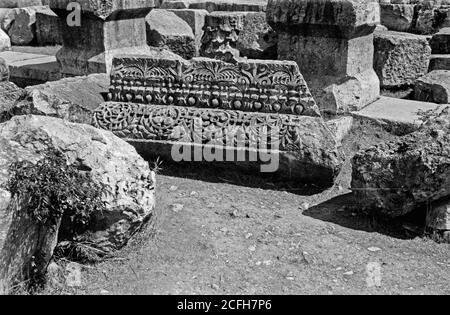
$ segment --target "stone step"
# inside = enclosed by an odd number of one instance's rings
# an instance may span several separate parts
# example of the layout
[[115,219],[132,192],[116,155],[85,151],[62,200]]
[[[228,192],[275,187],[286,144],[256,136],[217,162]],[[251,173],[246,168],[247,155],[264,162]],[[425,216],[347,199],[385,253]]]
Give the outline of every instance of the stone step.
[[0,58],[4,59],[9,67],[10,73],[10,80],[19,86],[24,87],[30,85],[40,84],[49,81],[54,81],[61,78],[59,67],[54,56],[39,54],[34,54],[22,52],[10,51],[3,52],[0,52]]
[[380,99],[359,111],[351,113],[354,119],[364,120],[374,122],[382,125],[387,130],[397,135],[404,135],[410,133],[419,129],[428,115],[440,112],[448,106],[434,103],[409,100],[386,97],[381,97]]

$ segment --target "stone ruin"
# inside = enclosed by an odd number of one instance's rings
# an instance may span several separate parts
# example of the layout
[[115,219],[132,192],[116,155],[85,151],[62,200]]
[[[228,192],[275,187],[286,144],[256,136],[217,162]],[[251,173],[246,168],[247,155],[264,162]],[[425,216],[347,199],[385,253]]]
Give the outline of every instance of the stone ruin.
[[[354,196],[365,205],[392,218],[408,214],[420,204],[431,201],[434,210],[428,213],[427,226],[437,230],[449,230],[448,192],[448,113],[444,112],[436,119],[441,122],[417,125],[417,121],[387,117],[399,107],[401,114],[422,106],[436,110],[433,105],[379,96],[413,88],[415,100],[450,104],[450,31],[442,27],[449,26],[449,7],[445,1],[437,1],[313,0],[261,0],[103,1],[81,1],[81,25],[73,27],[66,24],[68,0],[11,1],[0,3],[0,50],[9,50],[11,45],[38,43],[63,44],[55,59],[57,74],[29,82],[59,80],[23,90],[8,81],[21,68],[26,75],[33,76],[50,64],[45,57],[42,66],[22,67],[22,60],[9,62],[13,51],[4,52],[5,62],[0,61],[0,130],[6,144],[3,149],[26,150],[33,158],[37,154],[24,143],[17,149],[11,140],[22,125],[34,145],[33,135],[44,130],[65,151],[72,147],[72,134],[82,146],[79,156],[100,154],[106,166],[113,154],[115,169],[126,169],[125,175],[109,169],[104,171],[117,180],[112,207],[123,215],[122,199],[127,200],[130,208],[139,209],[139,214],[115,223],[93,240],[100,246],[106,244],[112,249],[121,247],[154,211],[154,176],[143,159],[161,156],[176,161],[215,162],[219,163],[229,161],[243,167],[268,166],[270,153],[279,156],[278,176],[324,187],[332,186],[344,163],[341,140],[352,126],[353,119],[376,122],[392,132],[401,129],[399,140],[360,152],[352,159]],[[147,197],[144,205],[121,185],[120,180],[124,175],[130,184],[139,183],[139,193]],[[99,169],[96,180],[102,181],[103,167],[94,158],[87,161],[86,168]],[[69,125],[56,118],[15,116],[24,114],[53,116],[83,124]],[[8,10],[20,9],[21,17],[12,24]],[[433,184],[425,187],[416,180],[421,176]],[[45,9],[27,8],[47,4],[57,15]],[[385,189],[385,185],[402,186],[402,190]],[[0,238],[0,250],[4,251],[5,238]],[[421,161],[424,152],[428,152],[429,158]],[[132,160],[133,168],[127,170],[128,161]],[[5,268],[0,263],[0,277]],[[435,165],[439,165],[440,174],[436,173]],[[9,164],[9,157],[0,161]]]
[[[244,150],[249,154],[256,149],[254,162],[258,161],[258,156],[263,152],[260,141],[264,131],[271,130],[274,134],[273,148],[265,148],[281,154],[282,171],[297,179],[326,185],[332,183],[340,168],[341,159],[338,144],[320,116],[320,112],[295,62],[280,61],[242,60],[234,64],[212,59],[195,58],[190,61],[179,59],[158,59],[141,56],[119,56],[114,59],[111,77],[110,101],[100,106],[94,115],[94,126],[111,131],[118,136],[134,144],[142,150],[173,158],[170,148],[179,143],[201,147],[212,145],[219,153],[218,161],[225,161],[224,152],[231,152],[234,161],[234,151]],[[248,161],[248,156],[242,162]]]

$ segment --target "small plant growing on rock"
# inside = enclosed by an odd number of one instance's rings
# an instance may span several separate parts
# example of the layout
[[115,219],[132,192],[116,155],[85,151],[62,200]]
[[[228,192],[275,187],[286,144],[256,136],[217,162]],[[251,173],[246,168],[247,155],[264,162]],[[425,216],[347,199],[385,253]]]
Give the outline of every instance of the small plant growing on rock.
[[[79,235],[87,231],[92,223],[94,213],[104,209],[104,204],[102,200],[103,186],[93,181],[89,172],[81,171],[76,164],[69,165],[64,155],[57,150],[52,149],[44,153],[44,157],[35,163],[26,161],[16,162],[11,168],[12,172],[9,182],[9,189],[13,197],[20,201],[21,206],[17,208],[21,215],[25,215],[40,228],[49,229],[58,234],[58,241],[72,241]],[[33,259],[27,271],[31,286],[42,285],[45,280],[45,260],[39,259]],[[43,254],[38,250],[33,257],[38,258]]]
[[10,191],[15,195],[26,196],[27,200],[22,209],[37,223],[49,227],[55,226],[63,215],[70,220],[70,232],[74,235],[84,232],[89,226],[92,214],[96,211],[101,211],[104,207],[101,196],[102,196],[103,187],[99,184],[93,182],[89,173],[78,170],[75,165],[68,165],[67,160],[60,151],[52,150],[45,154],[44,158],[40,160],[35,164],[28,162],[17,162],[12,168],[13,173],[9,182]]

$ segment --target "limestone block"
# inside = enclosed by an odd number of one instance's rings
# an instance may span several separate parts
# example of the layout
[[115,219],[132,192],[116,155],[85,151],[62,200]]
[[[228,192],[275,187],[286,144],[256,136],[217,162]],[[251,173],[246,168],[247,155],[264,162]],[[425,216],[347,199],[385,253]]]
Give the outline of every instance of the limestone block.
[[82,11],[81,26],[71,26],[66,23],[68,13],[66,9],[71,0],[50,0],[50,7],[59,17],[62,23],[63,46],[56,56],[61,68],[61,72],[65,75],[85,75],[93,73],[102,73],[109,72],[113,55],[126,52],[140,54],[153,53],[146,43],[146,30],[145,17],[155,5],[154,0],[129,1],[112,0],[106,2],[102,0],[80,2]]

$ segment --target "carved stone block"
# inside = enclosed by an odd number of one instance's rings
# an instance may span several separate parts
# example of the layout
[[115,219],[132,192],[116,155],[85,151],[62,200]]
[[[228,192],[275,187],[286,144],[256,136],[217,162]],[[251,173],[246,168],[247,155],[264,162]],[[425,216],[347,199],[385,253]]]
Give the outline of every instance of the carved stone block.
[[117,56],[113,61],[109,99],[115,101],[134,102],[148,104],[182,106],[273,113],[280,113],[313,116],[320,116],[319,110],[296,63],[288,61],[243,60],[233,64],[213,59],[197,58],[187,61],[180,58],[161,58],[125,56]]

